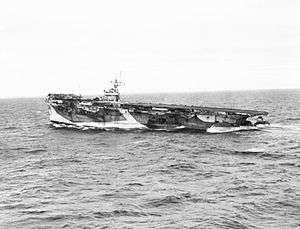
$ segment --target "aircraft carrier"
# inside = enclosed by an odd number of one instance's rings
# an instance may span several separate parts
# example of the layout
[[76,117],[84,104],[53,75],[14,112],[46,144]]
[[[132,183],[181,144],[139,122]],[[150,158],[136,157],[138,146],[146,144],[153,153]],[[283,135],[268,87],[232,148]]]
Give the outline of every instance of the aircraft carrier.
[[224,108],[170,104],[150,103],[137,103],[123,102],[120,98],[119,87],[121,84],[117,79],[112,81],[113,87],[108,90],[104,90],[104,96],[93,98],[86,98],[72,94],[49,94],[45,100],[49,108],[50,120],[54,125],[61,125],[84,128],[93,128],[106,130],[113,129],[163,129],[167,130],[186,129],[206,131],[218,128],[227,129],[243,128],[248,129],[254,128],[259,125],[264,125],[269,123],[263,117],[269,114],[265,111]]

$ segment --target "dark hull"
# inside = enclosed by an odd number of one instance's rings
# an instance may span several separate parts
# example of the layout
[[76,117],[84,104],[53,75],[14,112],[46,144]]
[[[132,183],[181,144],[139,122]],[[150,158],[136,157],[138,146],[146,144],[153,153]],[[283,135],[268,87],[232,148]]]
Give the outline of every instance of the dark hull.
[[255,124],[247,120],[252,117],[267,115],[267,112],[261,111],[233,109],[193,106],[162,104],[140,103],[127,103],[100,101],[96,101],[91,99],[71,98],[57,98],[52,96],[51,99],[47,99],[50,111],[50,121],[57,123],[63,123],[68,125],[72,125],[84,127],[91,127],[107,129],[111,128],[132,129],[136,128],[165,129],[171,129],[182,128],[200,130],[206,130],[212,126],[227,127],[250,126]]

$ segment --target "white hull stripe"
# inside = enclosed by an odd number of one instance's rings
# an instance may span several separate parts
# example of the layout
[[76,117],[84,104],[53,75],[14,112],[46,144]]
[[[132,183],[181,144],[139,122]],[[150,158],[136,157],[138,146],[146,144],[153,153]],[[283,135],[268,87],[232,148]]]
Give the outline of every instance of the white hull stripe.
[[123,115],[126,120],[122,121],[102,122],[73,122],[65,118],[56,112],[56,110],[50,105],[49,104],[50,108],[49,110],[50,116],[50,121],[73,125],[81,127],[86,127],[105,128],[103,129],[107,128],[132,129],[144,129],[148,128],[144,125],[143,125],[134,119],[132,115],[127,111],[129,110],[122,109],[120,108],[119,110]]

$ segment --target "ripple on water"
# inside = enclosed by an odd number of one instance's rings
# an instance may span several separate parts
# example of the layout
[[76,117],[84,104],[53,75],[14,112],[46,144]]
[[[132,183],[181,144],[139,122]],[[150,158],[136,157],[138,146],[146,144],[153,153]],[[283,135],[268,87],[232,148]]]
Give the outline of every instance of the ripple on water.
[[47,152],[47,150],[45,149],[35,149],[31,150],[25,151],[25,153],[32,154],[37,154]]
[[174,97],[175,101],[195,103],[203,101],[207,104],[225,106],[234,104],[248,108],[262,107],[271,113],[271,122],[276,124],[259,131],[229,133],[225,134],[208,134],[204,132],[182,130],[172,131],[112,131],[72,129],[67,127],[60,129],[49,126],[47,108],[41,99],[11,100],[0,100],[1,112],[1,120],[5,120],[0,129],[0,228],[164,228],[295,228],[299,227],[299,212],[297,179],[299,175],[299,106],[295,103],[300,100],[299,93],[293,93],[261,92],[241,92],[237,94],[233,92],[189,95],[181,94]]
[[161,216],[160,214],[148,212],[135,211],[123,210],[115,210],[110,212],[104,211],[100,211],[93,213],[96,218],[103,218],[120,217],[136,217],[153,216]]

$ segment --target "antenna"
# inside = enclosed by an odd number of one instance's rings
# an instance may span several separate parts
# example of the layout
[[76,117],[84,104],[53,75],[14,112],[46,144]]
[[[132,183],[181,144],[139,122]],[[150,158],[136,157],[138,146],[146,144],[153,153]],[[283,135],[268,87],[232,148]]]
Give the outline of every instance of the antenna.
[[[115,80],[110,82],[112,83],[114,88],[117,93],[118,91],[118,87],[121,86],[126,85],[122,82],[121,81],[122,71],[120,71],[119,76],[120,77],[116,76],[115,75]],[[119,77],[119,81],[118,79]]]
[[[112,88],[108,90],[104,90],[104,97],[105,95],[108,99],[109,97],[113,98],[114,101],[118,102],[120,99],[119,86],[125,85],[124,84],[124,83],[118,80],[118,79],[117,75],[113,81],[109,81],[113,84],[113,87]],[[121,76],[122,72],[120,72],[119,79]]]

